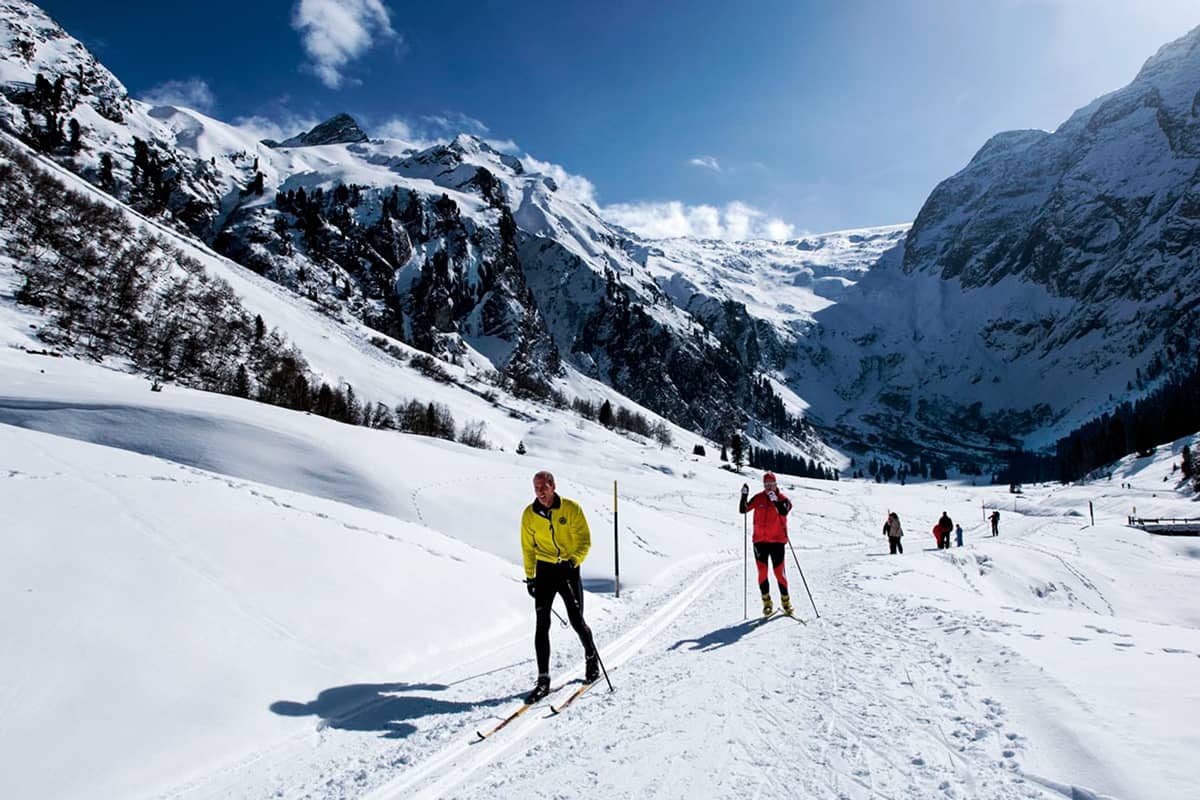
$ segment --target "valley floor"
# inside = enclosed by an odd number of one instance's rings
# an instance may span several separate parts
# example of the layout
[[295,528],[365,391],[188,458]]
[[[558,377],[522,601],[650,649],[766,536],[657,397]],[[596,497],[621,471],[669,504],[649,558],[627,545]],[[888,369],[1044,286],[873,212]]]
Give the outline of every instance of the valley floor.
[[[145,399],[144,386],[84,384],[87,403],[38,372],[0,398],[0,505],[7,511],[0,634],[9,648],[0,668],[0,794],[11,797],[298,798],[522,797],[1125,798],[1190,797],[1196,785],[1190,759],[1200,743],[1200,540],[1151,536],[1122,526],[1132,505],[1150,515],[1188,516],[1196,505],[1170,483],[1171,452],[1121,464],[1115,479],[1085,486],[1030,487],[1019,497],[990,486],[784,481],[796,507],[790,530],[819,618],[789,552],[788,572],[800,621],[758,618],[754,591],[744,620],[743,528],[733,499],[744,478],[652,448],[618,454],[598,432],[548,419],[527,441],[550,452],[568,452],[577,438],[602,459],[549,462],[590,511],[596,550],[585,566],[588,612],[616,691],[597,685],[557,718],[542,704],[484,743],[474,736],[516,707],[532,682],[532,614],[516,564],[514,518],[527,496],[531,462],[523,457],[356,429],[269,408],[179,390]],[[623,596],[614,599],[606,503],[615,473],[622,480]],[[582,653],[572,633],[556,624],[552,632],[556,683],[578,680]],[[938,552],[924,530],[944,508],[965,526],[967,546]],[[889,557],[879,527],[890,508],[906,523],[905,554]],[[207,468],[178,462],[189,435]],[[1001,537],[986,537],[985,513],[1002,510]],[[360,488],[358,506],[336,501],[344,485]],[[95,443],[121,428],[118,447]],[[253,472],[229,477],[225,464]]]

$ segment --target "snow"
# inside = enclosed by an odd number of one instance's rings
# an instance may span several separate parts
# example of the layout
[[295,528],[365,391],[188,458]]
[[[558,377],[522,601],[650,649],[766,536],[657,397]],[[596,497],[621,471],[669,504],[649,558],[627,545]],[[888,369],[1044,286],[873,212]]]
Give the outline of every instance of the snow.
[[[742,477],[678,450],[641,446],[557,411],[523,424],[527,457],[342,425],[325,419],[172,386],[153,394],[143,379],[73,360],[33,355],[9,346],[0,351],[0,501],[8,514],[0,632],[13,655],[0,665],[6,723],[0,734],[0,794],[16,797],[440,797],[613,796],[1050,797],[1059,789],[1122,798],[1185,796],[1194,783],[1188,764],[1200,736],[1188,721],[1200,713],[1200,610],[1188,601],[1200,578],[1200,548],[1193,539],[1154,537],[1122,527],[1127,514],[1194,516],[1194,504],[1165,481],[1183,443],[1117,466],[1114,478],[1089,485],[1029,487],[1018,497],[996,487],[783,480],[797,507],[791,525],[795,552],[821,617],[816,618],[789,552],[792,596],[806,623],[743,621],[743,528],[734,507]],[[587,613],[617,692],[597,685],[558,719],[537,708],[479,746],[471,738],[511,710],[532,681],[531,610],[521,582],[516,523],[534,470],[555,470],[562,493],[584,504],[595,543],[584,569]],[[922,533],[943,508],[965,526],[967,546],[939,553]],[[555,683],[578,678],[581,651],[570,630],[554,627]],[[612,481],[620,491],[622,598],[612,597]],[[889,508],[906,520],[906,554],[889,558],[878,526]],[[8,341],[21,339],[22,311],[3,306]],[[1001,509],[1001,537],[985,537],[984,513]]]

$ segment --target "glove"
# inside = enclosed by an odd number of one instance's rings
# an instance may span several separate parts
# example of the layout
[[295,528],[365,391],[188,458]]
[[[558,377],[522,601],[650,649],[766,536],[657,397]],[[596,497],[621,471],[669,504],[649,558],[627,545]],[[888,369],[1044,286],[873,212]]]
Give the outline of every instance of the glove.
[[525,581],[526,588],[528,593],[530,597],[536,597],[535,580],[532,578],[527,578]]
[[741,494],[744,498],[749,495],[749,488],[747,484],[743,484],[741,488]]
[[777,496],[774,491],[770,491],[767,496],[769,500],[773,503],[777,501]]

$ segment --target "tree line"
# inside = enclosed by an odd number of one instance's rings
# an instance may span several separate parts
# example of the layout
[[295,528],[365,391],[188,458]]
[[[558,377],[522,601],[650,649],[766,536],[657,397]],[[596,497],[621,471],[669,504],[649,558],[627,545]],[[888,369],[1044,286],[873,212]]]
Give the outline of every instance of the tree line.
[[1006,468],[994,478],[997,483],[1012,483],[1058,480],[1064,482],[1074,481],[1129,454],[1151,455],[1157,445],[1200,431],[1200,358],[1195,364],[1136,402],[1124,401],[1114,409],[1090,420],[1057,441],[1053,455],[1031,453],[1019,450],[1008,455]]

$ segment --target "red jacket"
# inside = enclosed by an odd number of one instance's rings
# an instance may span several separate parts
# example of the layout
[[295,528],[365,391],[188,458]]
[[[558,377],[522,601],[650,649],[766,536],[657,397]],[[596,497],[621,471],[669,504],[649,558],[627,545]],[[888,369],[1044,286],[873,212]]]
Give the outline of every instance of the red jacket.
[[792,505],[790,500],[778,489],[775,493],[778,502],[782,503],[785,508],[785,514],[781,514],[775,504],[768,499],[766,492],[760,492],[752,496],[746,504],[745,511],[754,510],[752,542],[774,542],[783,543],[788,541],[786,512],[790,512]]

